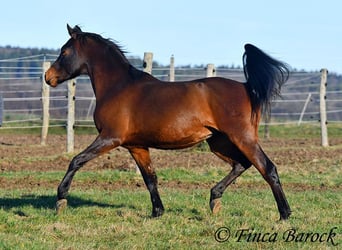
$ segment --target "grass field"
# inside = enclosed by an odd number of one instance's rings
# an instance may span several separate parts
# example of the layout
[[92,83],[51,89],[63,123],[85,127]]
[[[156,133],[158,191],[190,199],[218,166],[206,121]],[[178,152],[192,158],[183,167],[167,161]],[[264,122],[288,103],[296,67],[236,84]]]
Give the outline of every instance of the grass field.
[[[150,217],[151,205],[149,195],[140,176],[136,174],[126,151],[114,151],[88,164],[76,174],[68,198],[68,208],[58,217],[55,212],[56,189],[73,155],[64,154],[63,135],[52,136],[55,141],[45,147],[26,142],[39,140],[39,135],[33,134],[25,135],[0,134],[0,226],[0,249],[214,249],[342,249],[342,128],[336,127],[330,130],[331,146],[327,148],[319,147],[319,133],[316,128],[300,129],[271,127],[272,140],[262,140],[263,147],[273,161],[277,164],[280,177],[293,213],[288,221],[278,222],[279,215],[270,188],[254,168],[249,170],[227,189],[222,198],[222,210],[217,215],[212,215],[209,208],[209,193],[212,186],[227,174],[231,168],[203,148],[180,151],[153,151],[152,156],[159,179],[159,190],[166,209],[164,216],[156,219]],[[91,142],[91,136],[78,135],[77,151]]]

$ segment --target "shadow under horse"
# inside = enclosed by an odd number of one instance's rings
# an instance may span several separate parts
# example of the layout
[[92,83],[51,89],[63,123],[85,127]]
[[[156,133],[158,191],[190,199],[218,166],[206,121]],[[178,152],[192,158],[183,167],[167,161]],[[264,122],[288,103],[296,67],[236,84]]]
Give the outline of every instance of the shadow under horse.
[[112,41],[93,33],[83,32],[77,25],[73,28],[67,25],[70,38],[62,47],[60,55],[45,74],[46,83],[53,87],[67,80],[84,74],[89,76],[96,98],[96,107],[94,113],[94,121],[99,134],[93,143],[73,158],[65,175],[58,188],[57,214],[67,206],[66,197],[75,173],[88,161],[119,146],[126,148],[137,163],[151,197],[152,207],[152,216],[162,216],[164,209],[158,190],[157,176],[151,162],[149,148],[168,149],[179,149],[189,147],[206,140],[212,152],[232,166],[232,171],[211,189],[210,208],[214,214],[222,208],[220,200],[226,188],[253,164],[270,186],[277,204],[281,219],[288,219],[291,211],[282,188],[275,165],[267,156],[258,142],[258,127],[262,111],[275,95],[279,95],[281,86],[288,79],[289,70],[286,64],[276,60],[251,44],[246,44],[243,59],[243,64],[246,82],[240,82],[219,77],[206,78],[183,82],[165,82],[135,68],[131,65],[118,45]]

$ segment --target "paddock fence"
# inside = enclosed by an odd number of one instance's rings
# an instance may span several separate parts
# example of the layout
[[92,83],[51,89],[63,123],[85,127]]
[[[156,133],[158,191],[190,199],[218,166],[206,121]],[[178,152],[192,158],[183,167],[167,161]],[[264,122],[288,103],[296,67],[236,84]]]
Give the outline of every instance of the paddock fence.
[[[42,144],[47,143],[48,127],[65,127],[68,135],[67,152],[73,152],[73,132],[75,128],[88,127],[95,127],[92,116],[95,108],[95,98],[89,78],[82,76],[60,85],[56,88],[51,88],[44,83],[44,74],[51,63],[56,59],[57,55],[44,54],[35,56],[0,60],[0,130],[13,129],[25,129],[40,128],[42,132]],[[329,123],[342,123],[342,77],[331,78],[326,70],[322,68],[322,72],[292,72],[288,81],[282,88],[281,97],[272,101],[270,116],[266,123],[262,122],[268,126],[277,125],[295,125],[300,126],[304,124],[317,125],[322,126],[322,146],[328,146],[328,140],[323,138]],[[244,82],[245,78],[241,68],[234,69],[222,67],[216,67],[212,63],[201,67],[175,67],[175,58],[171,56],[169,65],[165,67],[153,67],[153,53],[145,53],[142,65],[133,66],[150,73],[161,80],[170,81],[183,81],[216,76],[228,78]]]

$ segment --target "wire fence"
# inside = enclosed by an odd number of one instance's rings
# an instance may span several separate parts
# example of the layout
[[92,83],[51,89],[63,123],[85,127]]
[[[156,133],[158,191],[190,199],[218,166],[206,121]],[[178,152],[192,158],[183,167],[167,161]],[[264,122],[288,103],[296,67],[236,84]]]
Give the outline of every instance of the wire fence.
[[[0,129],[22,129],[42,127],[42,101],[43,67],[43,62],[56,60],[56,55],[45,55],[33,56],[0,60]],[[271,107],[271,116],[270,125],[289,124],[318,124],[320,119],[319,98],[320,79],[321,75],[319,72],[308,73],[304,72],[292,72],[288,81],[283,87],[280,98],[273,100]],[[77,77],[75,104],[75,127],[94,127],[92,116],[95,108],[95,97],[88,77]],[[65,84],[50,89],[50,105],[49,109],[50,117],[50,127],[66,126],[68,109],[67,94],[67,85]],[[341,77],[328,78],[328,82],[326,98],[327,112],[328,123],[342,123],[342,86]],[[176,67],[174,71],[175,81],[184,81],[207,77],[206,68]],[[216,68],[215,75],[240,81],[245,81],[242,69]],[[170,80],[170,67],[154,67],[151,74],[162,80]],[[142,65],[134,65],[141,69]]]

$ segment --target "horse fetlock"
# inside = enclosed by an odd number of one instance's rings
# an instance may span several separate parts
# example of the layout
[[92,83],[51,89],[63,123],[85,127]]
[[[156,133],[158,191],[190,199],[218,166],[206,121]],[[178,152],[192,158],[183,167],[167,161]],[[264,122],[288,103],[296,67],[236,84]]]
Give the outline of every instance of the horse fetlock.
[[56,205],[56,209],[57,215],[61,214],[61,213],[67,206],[67,199],[61,199],[57,201]]
[[224,187],[223,189],[220,185],[213,187],[210,192],[210,200],[218,199],[222,197],[224,191]]

